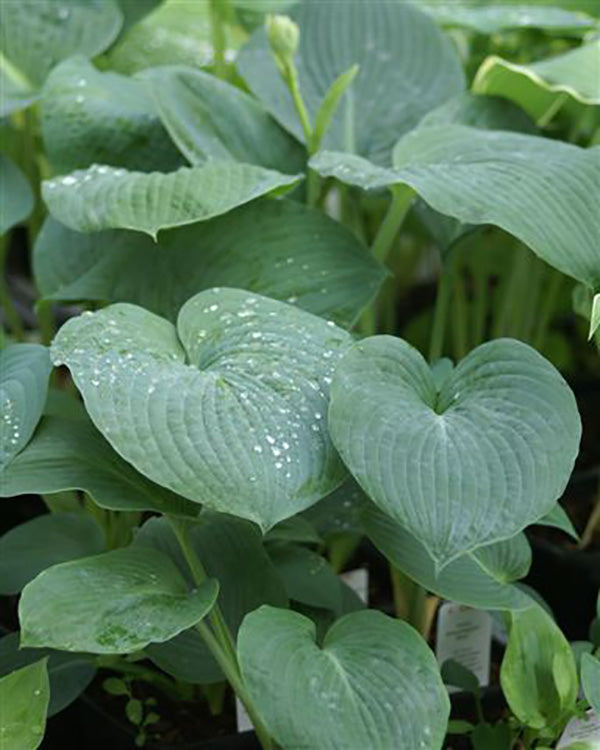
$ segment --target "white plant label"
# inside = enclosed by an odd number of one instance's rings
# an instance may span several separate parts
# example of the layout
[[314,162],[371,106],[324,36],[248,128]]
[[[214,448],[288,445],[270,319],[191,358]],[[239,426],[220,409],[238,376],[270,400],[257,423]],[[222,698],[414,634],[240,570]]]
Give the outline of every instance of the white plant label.
[[365,568],[360,568],[342,573],[340,576],[344,583],[352,589],[364,604],[368,604],[369,594],[369,571]]
[[235,701],[236,705],[236,717],[237,729],[238,733],[253,730],[253,725],[241,701],[236,697]]
[[[493,622],[491,615],[485,611],[446,601],[440,608],[438,618],[436,644],[436,656],[440,667],[447,659],[452,659],[471,671],[475,674],[481,686],[489,685],[489,679]],[[459,688],[449,687],[451,693]]]
[[590,709],[585,719],[575,718],[569,722],[557,746],[557,750],[567,750],[577,743],[578,750],[584,748],[587,750],[600,750],[600,717]]

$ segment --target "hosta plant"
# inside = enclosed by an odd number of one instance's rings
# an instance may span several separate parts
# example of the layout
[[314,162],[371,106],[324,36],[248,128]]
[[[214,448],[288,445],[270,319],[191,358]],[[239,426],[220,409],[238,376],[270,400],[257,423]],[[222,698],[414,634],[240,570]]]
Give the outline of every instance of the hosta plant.
[[[18,630],[0,638],[0,748],[37,748],[47,720],[91,687],[119,705],[134,728],[135,744],[160,739],[161,696],[222,715],[229,687],[243,706],[264,749],[438,750],[462,734],[474,748],[553,748],[570,722],[600,709],[597,620],[587,641],[569,644],[540,595],[520,582],[531,566],[529,526],[545,526],[578,536],[560,501],[579,453],[582,427],[577,400],[567,380],[574,356],[596,378],[600,318],[599,115],[597,21],[593,5],[540,1],[528,9],[512,2],[470,3],[290,0],[208,0],[199,3],[47,0],[2,7],[2,258],[10,272],[1,286],[4,329],[0,358],[0,494],[9,510],[27,496],[41,496],[48,512],[8,526],[0,541],[0,593],[18,600]],[[506,634],[499,679],[507,706],[500,720],[484,715],[477,678],[458,661],[439,664],[429,644],[436,607],[442,599],[493,613]],[[367,548],[386,562],[394,605],[369,608],[338,575]],[[407,322],[401,316],[424,274],[435,280],[435,300]],[[476,693],[477,722],[452,715],[448,684]],[[15,248],[31,249],[31,269],[19,259],[24,294],[12,283]],[[525,45],[533,39],[533,59],[505,60]],[[552,325],[567,316],[576,346]],[[586,539],[594,536],[598,510],[587,519]]]

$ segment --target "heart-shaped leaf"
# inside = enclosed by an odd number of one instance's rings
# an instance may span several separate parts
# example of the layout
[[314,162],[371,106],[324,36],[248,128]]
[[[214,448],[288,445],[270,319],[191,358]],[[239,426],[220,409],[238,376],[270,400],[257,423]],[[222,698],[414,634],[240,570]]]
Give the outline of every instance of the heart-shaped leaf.
[[180,311],[176,328],[160,317],[132,305],[118,304],[68,322],[57,335],[51,352],[55,361],[66,364],[82,394],[92,420],[117,451],[147,477],[195,501],[217,510],[256,521],[264,530],[307,507],[341,483],[345,472],[329,438],[326,422],[329,383],[340,355],[350,342],[349,334],[332,324],[289,305],[234,289],[213,289],[194,296]]
[[[207,574],[219,582],[219,605],[234,638],[245,615],[263,604],[286,607],[288,602],[284,587],[264,548],[259,530],[251,523],[223,514],[202,512],[198,524],[191,527],[190,540]],[[163,643],[151,644],[146,650],[147,656],[160,667],[177,678],[195,683],[206,684],[223,680],[223,673],[208,650],[200,634],[192,628]],[[168,554],[191,585],[190,571],[171,527],[166,520],[154,518],[146,522],[136,535],[135,544],[149,546]]]
[[0,679],[0,736],[3,750],[35,750],[40,746],[45,732],[46,716],[50,693],[46,658],[10,673]]
[[201,167],[180,169],[169,174],[132,172],[103,165],[94,165],[86,170],[79,170],[69,175],[43,182],[42,193],[50,211],[58,220],[77,231],[89,232],[113,228],[131,229],[146,233],[155,238],[159,230],[182,226],[212,218],[263,195],[271,193],[280,194],[298,183],[302,176],[286,175],[252,165],[226,161],[212,161]]
[[47,417],[42,420],[33,438],[26,447],[11,463],[4,472],[0,484],[0,497],[9,497],[27,494],[49,494],[71,490],[82,490],[89,494],[100,507],[112,510],[137,511],[149,510],[176,515],[196,516],[198,509],[197,505],[150,481],[120,457],[84,415],[85,419],[67,419],[63,417]]
[[97,55],[108,47],[116,37],[121,27],[123,18],[116,0],[20,0],[16,2],[4,3],[2,8],[1,45],[3,53],[33,84],[41,84],[49,72],[58,62],[78,53],[90,57]]
[[423,543],[439,567],[478,547],[509,538],[550,511],[566,485],[578,452],[581,426],[574,396],[560,374],[535,350],[517,340],[499,339],[482,345],[470,353],[437,389],[432,372],[421,355],[406,342],[387,336],[378,336],[356,343],[341,360],[332,383],[329,422],[331,436],[344,461],[365,491],[383,511],[395,519]]
[[83,513],[52,513],[37,517],[32,520],[12,528],[0,538],[0,594],[16,594],[32,579],[51,565],[104,552],[105,544],[102,530],[91,516]]
[[15,670],[36,662],[43,658],[47,657],[47,668],[50,687],[50,701],[48,707],[48,717],[54,716],[74,701],[88,686],[96,674],[96,668],[91,657],[83,654],[75,654],[44,649],[23,649],[19,647],[19,633],[15,632],[0,638],[0,676],[4,676]]
[[[96,300],[133,302],[174,321],[183,303],[200,290],[220,285],[231,285],[295,304],[302,309],[333,320],[343,326],[350,326],[375,295],[385,277],[385,271],[349,230],[320,212],[293,201],[260,199],[226,214],[198,225],[165,232],[156,243],[139,233],[115,231],[82,235],[49,218],[43,226],[35,245],[34,264],[36,280],[44,296],[64,300]],[[165,284],[165,279],[175,277],[178,283]]]
[[26,177],[17,165],[4,154],[0,154],[0,236],[27,218],[33,209],[34,199],[32,191]]
[[44,571],[24,588],[19,605],[19,617],[21,625],[21,642],[23,646],[55,648],[66,651],[84,651],[92,653],[126,653],[144,648],[148,643],[165,641],[200,621],[214,605],[218,592],[218,583],[211,579],[191,591],[175,566],[165,554],[148,548],[128,547],[96,556],[60,564]]
[[597,212],[595,182],[600,163],[600,147],[585,149],[564,142],[523,134],[483,130],[461,125],[418,128],[403,138],[394,149],[394,169],[383,169],[357,156],[331,152],[321,152],[311,159],[310,166],[324,176],[334,176],[342,181],[368,189],[406,183],[436,210],[470,224],[493,223],[523,241],[540,257],[554,267],[595,289],[600,288],[600,261],[596,234]]
[[[442,570],[437,572],[434,560],[421,542],[398,523],[369,503],[362,515],[366,533],[377,548],[392,564],[426,589],[443,598],[477,608],[492,610],[503,610],[524,609],[532,605],[532,599],[516,586],[505,583],[506,577],[504,570],[499,578],[493,574],[497,571],[487,569],[481,564],[480,555],[490,548],[482,547],[474,552],[455,559]],[[498,548],[494,554],[511,557],[510,552],[504,551],[509,542],[498,542],[492,546]]]
[[[7,347],[0,352],[0,402],[2,413],[0,420],[0,471],[3,471],[6,466],[28,442],[42,414],[48,389],[48,382],[52,366],[47,348],[36,344],[15,344]],[[3,475],[0,488],[5,480]]]
[[235,86],[194,68],[169,66],[147,70],[142,75],[142,79],[149,86],[164,125],[179,148],[191,164],[198,165],[210,159],[241,161],[289,173],[303,169],[303,153],[298,143],[278,125],[256,100]]
[[582,34],[594,27],[594,19],[565,8],[544,6],[538,7],[532,1],[519,4],[518,0],[506,3],[500,2],[489,3],[485,0],[452,0],[452,2],[439,2],[435,0],[418,0],[420,8],[431,15],[441,25],[451,27],[460,27],[470,29],[485,34],[494,34],[503,30],[532,28],[543,29],[548,32],[578,32]]
[[581,680],[584,693],[595,713],[600,716],[600,660],[589,653],[583,653],[581,660]]
[[94,162],[143,171],[171,171],[185,163],[161,122],[151,98],[140,81],[111,72],[100,72],[84,57],[76,57],[63,62],[52,71],[44,86],[41,101],[41,124],[46,154],[54,170],[64,172],[87,167]]
[[298,613],[265,606],[246,616],[238,636],[238,652],[242,673],[252,701],[275,740],[285,748],[307,747],[328,750],[339,748],[368,748],[372,750],[387,750],[391,748],[421,748],[425,750],[437,750],[443,742],[449,711],[449,702],[433,654],[414,629],[407,624],[369,609],[344,616],[329,629],[321,646],[315,642],[315,624]]
[[[317,0],[307,0],[292,9],[290,15],[300,26],[300,48],[296,59],[300,89],[313,122],[322,101],[334,80],[356,63],[360,70],[342,99],[323,142],[324,147],[361,154],[379,163],[388,163],[392,146],[400,136],[413,128],[424,114],[464,88],[464,78],[458,57],[450,41],[427,16],[408,3],[376,0],[360,0],[350,3],[324,2]],[[290,94],[274,62],[265,31],[261,29],[254,34],[238,56],[238,68],[251,89],[280,123],[299,139],[303,140],[302,128]]]

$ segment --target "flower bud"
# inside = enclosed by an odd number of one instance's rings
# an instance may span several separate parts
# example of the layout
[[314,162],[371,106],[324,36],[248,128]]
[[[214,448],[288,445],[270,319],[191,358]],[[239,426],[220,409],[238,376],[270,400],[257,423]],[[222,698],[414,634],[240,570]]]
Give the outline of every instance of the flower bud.
[[266,26],[269,42],[274,55],[278,63],[285,63],[293,58],[297,51],[299,43],[299,28],[297,24],[288,17],[284,15],[268,15],[266,21]]

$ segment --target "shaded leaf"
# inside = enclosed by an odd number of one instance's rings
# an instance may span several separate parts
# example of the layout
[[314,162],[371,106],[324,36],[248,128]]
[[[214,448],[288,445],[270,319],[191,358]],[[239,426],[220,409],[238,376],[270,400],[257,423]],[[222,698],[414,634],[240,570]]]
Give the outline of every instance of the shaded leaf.
[[279,194],[298,183],[301,176],[286,175],[251,165],[227,161],[213,161],[201,167],[180,169],[169,174],[132,172],[103,165],[94,165],[86,170],[78,170],[69,175],[42,182],[42,193],[50,211],[59,221],[78,231],[89,232],[113,228],[133,229],[156,237],[159,230],[182,226],[212,218],[268,193]]
[[365,529],[370,539],[383,555],[395,566],[426,589],[443,598],[477,608],[493,610],[524,609],[531,605],[531,599],[515,586],[501,582],[479,564],[476,554],[465,555],[454,560],[436,575],[434,560],[420,542],[400,525],[371,505],[364,513]]
[[260,199],[219,217],[195,226],[173,230],[160,235],[158,243],[138,233],[114,231],[82,235],[48,217],[38,237],[34,252],[35,278],[44,296],[64,300],[82,299],[133,302],[174,321],[184,302],[200,290],[221,285],[231,285],[295,304],[302,309],[333,320],[343,326],[350,326],[374,296],[385,278],[385,271],[349,230],[320,212],[292,201]]
[[0,538],[0,593],[5,595],[18,593],[31,580],[45,569],[55,564],[96,554],[104,551],[105,544],[102,531],[91,516],[83,513],[53,513],[40,516],[12,528]]
[[460,94],[450,99],[427,114],[419,123],[418,128],[456,124],[491,130],[503,130],[534,134],[538,134],[538,128],[522,107],[503,97],[469,91]]
[[496,541],[508,539],[550,511],[567,484],[579,447],[581,425],[574,396],[556,369],[532,348],[514,339],[499,339],[479,346],[457,365],[438,391],[431,370],[419,352],[400,339],[378,335],[351,346],[339,364],[332,383],[329,423],[332,440],[351,473],[374,502],[421,541],[440,568],[461,555]]
[[486,546],[478,548],[473,554],[480,566],[496,580],[502,583],[509,583],[525,577],[529,571],[532,560],[532,551],[526,535],[522,532],[511,538]]
[[141,308],[125,304],[112,305],[96,313],[73,319],[64,325],[52,345],[53,360],[67,365],[83,395],[90,417],[116,450],[146,476],[206,507],[252,520],[265,529],[309,506],[340,484],[346,474],[330,441],[325,420],[330,379],[343,349],[351,342],[348,334],[334,325],[291,306],[236,289],[213,289],[192,297],[179,312],[177,327]]
[[285,520],[279,523],[268,532],[265,536],[265,542],[294,542],[304,544],[311,544],[318,545],[323,541],[312,524],[302,516],[298,515]]
[[218,595],[218,584],[212,578],[191,591],[170,559],[156,550],[139,547],[128,547],[96,556],[57,565],[43,572],[24,588],[19,605],[19,617],[21,625],[21,643],[25,646],[44,646],[70,651],[116,654],[139,650],[153,642],[162,642],[197,623],[210,611]]
[[274,544],[269,547],[269,557],[282,580],[288,597],[294,601],[332,611],[339,615],[342,607],[342,593],[339,579],[325,558],[308,548],[295,544]]
[[474,694],[479,696],[480,690],[478,677],[469,669],[462,664],[453,659],[448,659],[441,665],[441,675],[445,684],[453,686]]
[[48,494],[70,490],[82,490],[88,493],[100,507],[112,510],[138,511],[149,510],[177,515],[197,515],[197,505],[150,481],[121,458],[87,419],[75,420],[62,417],[48,417],[43,419],[32,440],[4,472],[0,486],[0,498],[28,494]]
[[161,5],[164,0],[118,0],[118,2],[124,17],[123,26],[123,31],[134,25]]
[[[5,233],[14,226],[27,219],[33,209],[34,203],[34,197],[29,182],[19,167],[6,155],[0,153],[0,235]],[[2,97],[4,100],[4,91]]]
[[0,638],[0,677],[15,670],[38,661],[42,658],[47,658],[47,668],[50,687],[50,699],[47,712],[50,717],[60,712],[74,701],[90,684],[96,673],[96,669],[91,657],[83,654],[78,654],[55,651],[48,649],[32,649],[19,647],[19,633],[12,633]]
[[41,125],[46,153],[54,171],[64,172],[87,167],[94,162],[148,172],[153,170],[169,171],[185,163],[162,124],[151,99],[141,82],[112,72],[100,72],[85,58],[77,57],[64,61],[52,71],[44,86],[41,101]]
[[[260,533],[256,527],[248,522],[223,514],[204,512],[200,517],[200,522],[189,531],[193,547],[208,575],[219,582],[219,605],[234,638],[245,615],[263,604],[286,607],[288,602],[283,585],[263,546]],[[197,630],[190,629],[163,643],[152,644],[146,648],[147,655],[157,665],[177,678],[194,683],[209,683],[223,680],[224,676]],[[154,547],[168,555],[191,585],[190,572],[171,527],[164,519],[151,519],[143,525],[135,539],[135,544]]]
[[[0,423],[0,471],[4,470],[7,465],[23,448],[29,440],[42,414],[48,389],[48,382],[52,366],[47,348],[36,344],[14,344],[0,351],[0,401],[2,412]],[[3,475],[1,484],[5,481]]]
[[[459,60],[450,42],[427,16],[408,3],[359,0],[350,4],[307,0],[291,9],[290,15],[300,26],[300,48],[296,59],[300,88],[310,116],[313,121],[329,88],[338,76],[357,63],[359,72],[340,102],[323,142],[323,147],[362,154],[379,163],[388,163],[392,146],[399,137],[413,128],[424,114],[464,88],[464,79]],[[290,94],[275,65],[264,29],[259,29],[237,57],[238,68],[251,89],[278,121],[299,139],[303,140],[302,129]]]
[[303,168],[303,153],[299,146],[271,117],[256,100],[238,88],[209,74],[190,68],[172,66],[147,70],[141,75],[151,92],[163,122],[177,146],[191,164],[198,165],[210,159],[239,161],[285,172],[297,172]]

